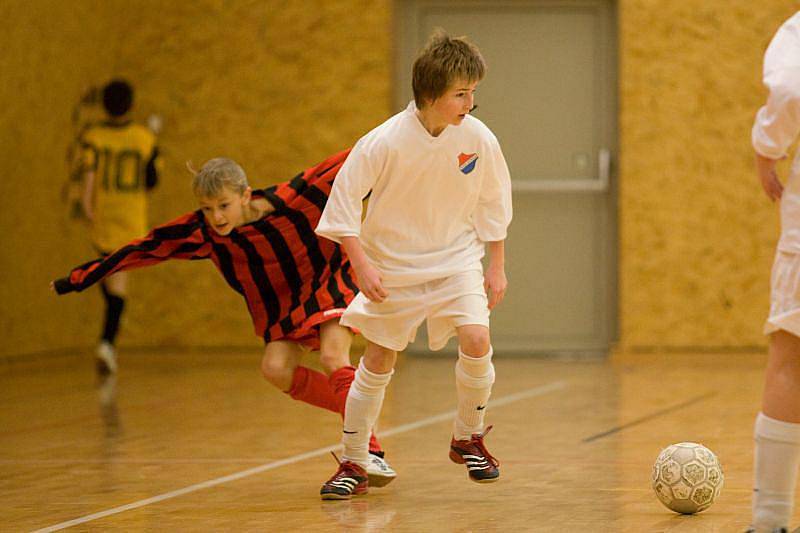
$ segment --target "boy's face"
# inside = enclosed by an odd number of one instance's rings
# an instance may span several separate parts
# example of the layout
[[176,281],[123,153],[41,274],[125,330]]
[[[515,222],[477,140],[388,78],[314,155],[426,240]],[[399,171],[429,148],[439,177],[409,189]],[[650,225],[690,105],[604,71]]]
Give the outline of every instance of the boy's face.
[[245,224],[246,209],[251,199],[251,188],[249,187],[242,193],[236,192],[225,186],[219,195],[212,197],[203,197],[199,199],[200,208],[204,215],[207,223],[214,231],[220,235],[227,235],[235,228]]
[[465,117],[474,106],[474,94],[479,81],[470,82],[463,80],[458,80],[447,89],[443,95],[432,102],[425,110],[426,114],[430,114],[435,121],[442,124],[457,126],[461,124]]

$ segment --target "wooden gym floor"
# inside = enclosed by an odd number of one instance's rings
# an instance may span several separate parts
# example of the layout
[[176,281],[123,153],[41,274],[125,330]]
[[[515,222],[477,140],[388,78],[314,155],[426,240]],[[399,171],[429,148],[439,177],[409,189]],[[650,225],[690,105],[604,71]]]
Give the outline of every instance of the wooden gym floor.
[[[339,417],[295,401],[271,387],[258,374],[260,351],[215,353],[141,352],[123,349],[117,379],[99,382],[89,353],[0,363],[0,530],[147,531],[337,531],[481,532],[554,531],[629,532],[742,532],[748,524],[752,467],[752,424],[758,408],[765,356],[760,354],[616,356],[607,360],[569,361],[496,357],[497,379],[487,421],[495,426],[485,442],[501,462],[501,481],[480,486],[468,481],[464,466],[452,464],[447,457],[455,395],[452,357],[401,358],[386,397],[378,434],[399,477],[394,483],[348,502],[320,502],[319,486],[337,467],[328,451],[339,443]],[[718,454],[726,476],[721,497],[708,511],[696,516],[679,516],[662,507],[650,488],[651,465],[663,447],[678,441],[700,441]]]

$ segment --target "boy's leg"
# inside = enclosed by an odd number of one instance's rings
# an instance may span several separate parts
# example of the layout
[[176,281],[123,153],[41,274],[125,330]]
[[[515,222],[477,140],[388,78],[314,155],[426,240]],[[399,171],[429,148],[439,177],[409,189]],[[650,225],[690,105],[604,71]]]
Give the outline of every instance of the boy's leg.
[[[355,368],[350,365],[349,353],[352,342],[352,334],[349,328],[339,325],[338,319],[320,324],[320,360],[324,369],[329,375],[329,382],[334,395],[340,402],[341,414],[344,419],[347,396],[355,376]],[[368,446],[369,454],[369,462],[366,469],[371,487],[383,487],[395,479],[396,473],[384,458],[384,453],[373,431],[370,435]]]
[[470,439],[473,434],[482,432],[484,427],[485,408],[490,396],[495,377],[489,333],[489,329],[481,325],[466,325],[457,328],[459,347],[459,355],[455,369],[458,400],[458,410],[454,428],[454,437],[458,440]]
[[755,480],[753,499],[753,530],[758,532],[778,530],[782,527],[787,528],[792,514],[798,467],[800,463],[800,338],[783,330],[771,334],[762,411],[757,417],[755,428],[754,476]]
[[345,411],[343,430],[344,453],[338,471],[322,487],[320,496],[324,499],[349,499],[352,494],[361,494],[366,492],[368,487],[366,470],[369,460],[368,445],[370,429],[374,426],[380,412],[386,388],[391,378],[397,355],[395,351],[367,341],[367,349],[361,360],[348,394]]
[[[352,334],[350,329],[340,325],[338,318],[320,324],[320,362],[328,377],[329,384],[337,401],[338,412],[344,417],[347,395],[354,379],[356,369],[350,364],[350,350],[352,343]],[[369,443],[369,451],[377,457],[371,457],[371,467],[377,468],[390,477],[383,484],[388,483],[396,474],[383,460],[383,450],[372,432]],[[381,481],[376,479],[372,484],[376,486],[382,486]]]
[[115,343],[122,314],[124,310],[128,276],[128,272],[118,272],[105,279],[101,284],[101,289],[105,303],[104,323],[100,341],[96,352],[98,372],[102,374],[114,373],[117,369]]
[[343,436],[344,451],[343,458],[364,466],[368,463],[368,443],[370,430],[375,424],[381,409],[386,387],[390,381],[397,356],[397,352],[368,341],[365,353],[360,362],[353,382],[348,393],[345,410]]
[[455,369],[458,400],[458,406],[450,455],[453,461],[466,464],[470,479],[477,482],[489,482],[497,480],[499,476],[498,464],[483,444],[485,412],[495,377],[494,367],[492,363],[492,352],[488,326],[471,324],[458,327],[459,355]]
[[327,376],[320,372],[298,365],[302,355],[300,347],[295,343],[290,341],[274,341],[266,344],[261,366],[262,374],[268,381],[297,400],[338,413],[340,412],[340,402],[331,389]]
[[350,361],[350,350],[352,343],[352,334],[349,329],[338,324],[338,319],[333,319],[320,324],[320,362],[325,372],[329,377],[329,384],[334,394],[340,402],[340,412],[343,416],[347,394],[355,374],[355,370]]

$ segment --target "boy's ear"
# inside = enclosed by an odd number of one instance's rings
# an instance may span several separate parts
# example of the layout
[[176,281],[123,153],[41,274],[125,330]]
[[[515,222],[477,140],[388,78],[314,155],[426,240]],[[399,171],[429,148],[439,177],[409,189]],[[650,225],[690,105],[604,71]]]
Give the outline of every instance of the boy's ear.
[[438,98],[427,97],[423,97],[422,100],[422,106],[421,110],[425,110],[431,107],[435,103]]
[[252,189],[249,185],[244,191],[242,194],[242,200],[243,204],[247,204],[251,201],[252,195]]

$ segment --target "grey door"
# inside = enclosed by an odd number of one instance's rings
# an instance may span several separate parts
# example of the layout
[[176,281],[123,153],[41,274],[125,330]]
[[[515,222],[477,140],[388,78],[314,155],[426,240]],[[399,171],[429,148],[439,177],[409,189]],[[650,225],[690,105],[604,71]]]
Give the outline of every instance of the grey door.
[[[442,27],[452,36],[466,35],[479,46],[488,64],[488,74],[477,90],[475,115],[487,124],[498,137],[512,173],[514,217],[506,245],[509,289],[505,302],[492,314],[492,341],[496,352],[605,354],[616,332],[616,247],[615,186],[612,163],[616,146],[616,98],[614,11],[611,3],[603,0],[569,1],[472,1],[410,0],[395,2],[397,58],[395,106],[400,110],[412,97],[410,75],[413,59],[436,27]],[[409,351],[425,350],[424,331],[421,336]]]

